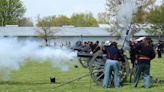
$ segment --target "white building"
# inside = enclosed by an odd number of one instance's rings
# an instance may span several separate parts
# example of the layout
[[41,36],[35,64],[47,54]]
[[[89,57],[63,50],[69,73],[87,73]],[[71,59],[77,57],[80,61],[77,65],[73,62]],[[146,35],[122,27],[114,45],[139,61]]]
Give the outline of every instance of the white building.
[[[52,45],[54,45],[54,43],[65,44],[67,42],[71,42],[73,44],[77,41],[92,41],[94,42],[98,40],[99,41],[113,40],[117,41],[119,38],[119,36],[115,35],[114,37],[112,33],[108,32],[108,29],[104,28],[94,27],[53,27],[49,29],[52,31],[49,42]],[[42,42],[44,41],[40,36],[39,32],[43,32],[43,30],[42,28],[34,27],[23,27],[10,26],[6,27],[0,27],[0,36],[3,37],[16,37],[20,40],[22,41],[25,40],[32,40]],[[146,36],[151,35],[147,33],[143,31],[142,31],[135,34],[135,37]],[[157,40],[158,40],[158,36],[152,36],[151,34],[152,39]],[[161,39],[164,39],[164,36],[161,36]]]

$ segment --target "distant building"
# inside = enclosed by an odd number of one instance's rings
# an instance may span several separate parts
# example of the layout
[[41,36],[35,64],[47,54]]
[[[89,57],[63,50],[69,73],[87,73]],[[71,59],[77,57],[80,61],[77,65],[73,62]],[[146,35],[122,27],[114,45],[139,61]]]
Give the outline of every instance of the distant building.
[[[66,42],[70,42],[74,44],[77,41],[94,41],[94,42],[98,40],[101,41],[111,40],[115,40],[115,41],[119,39],[119,37],[118,35],[114,35],[107,30],[109,29],[97,27],[52,27],[49,29],[53,32],[49,38],[50,38],[49,43],[53,45],[55,43],[61,43],[65,44]],[[0,36],[3,37],[16,37],[20,40],[22,41],[25,40],[31,40],[41,42],[43,42],[43,39],[41,39],[39,34],[37,33],[43,31],[41,28],[37,27],[22,27],[8,26],[6,27],[0,27]],[[150,36],[150,34],[149,34],[145,32],[139,32],[135,34],[135,37],[148,36]],[[158,36],[153,36],[151,35],[151,36],[153,39],[154,40],[158,40]],[[163,40],[164,38],[163,36],[162,36],[161,37]]]
[[111,28],[112,24],[98,24],[98,27],[103,28]]

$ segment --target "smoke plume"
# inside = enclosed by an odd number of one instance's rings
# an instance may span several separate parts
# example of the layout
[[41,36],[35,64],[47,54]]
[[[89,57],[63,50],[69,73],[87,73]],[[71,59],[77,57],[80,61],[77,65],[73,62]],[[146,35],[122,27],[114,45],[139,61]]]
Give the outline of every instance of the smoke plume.
[[[118,10],[117,15],[117,22],[118,24],[121,28],[120,32],[122,37],[120,37],[124,40],[126,36],[126,40],[129,40],[131,36],[131,35],[130,31],[128,35],[126,33],[128,29],[129,31],[129,27],[132,21],[132,18],[135,13],[137,10],[137,4],[136,6],[137,0],[123,0],[123,1]],[[126,43],[125,45],[127,45]]]
[[9,80],[9,74],[11,71],[15,71],[19,70],[21,65],[29,61],[26,59],[32,59],[32,61],[40,63],[45,62],[49,62],[53,65],[52,66],[56,68],[56,67],[61,69],[63,71],[67,71],[68,69],[67,62],[68,64],[71,60],[75,59],[76,55],[77,55],[76,52],[74,52],[70,50],[65,48],[65,49],[49,47],[43,47],[39,46],[39,44],[35,42],[29,41],[21,42],[16,39],[18,38],[2,38],[4,37],[0,38],[0,70],[3,76],[3,80]]

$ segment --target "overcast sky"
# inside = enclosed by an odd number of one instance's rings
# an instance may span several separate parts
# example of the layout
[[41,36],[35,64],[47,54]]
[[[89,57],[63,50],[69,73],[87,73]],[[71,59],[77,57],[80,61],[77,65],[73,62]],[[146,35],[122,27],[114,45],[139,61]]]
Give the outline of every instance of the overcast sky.
[[39,14],[42,18],[43,16],[60,15],[65,15],[69,17],[70,16],[74,13],[83,12],[92,12],[96,18],[97,14],[97,13],[105,11],[105,6],[106,6],[105,4],[106,0],[22,0],[24,5],[25,6],[27,10],[25,14],[26,17],[36,18]]
[[[106,4],[106,0],[22,0],[24,5],[26,9],[25,17],[29,17],[34,21],[36,20],[38,15],[41,17],[55,15],[65,15],[69,17],[74,13],[85,12],[92,12],[95,18],[96,16],[97,18],[97,14],[100,12],[104,12],[105,10]],[[159,4],[161,0],[156,0],[156,3]]]

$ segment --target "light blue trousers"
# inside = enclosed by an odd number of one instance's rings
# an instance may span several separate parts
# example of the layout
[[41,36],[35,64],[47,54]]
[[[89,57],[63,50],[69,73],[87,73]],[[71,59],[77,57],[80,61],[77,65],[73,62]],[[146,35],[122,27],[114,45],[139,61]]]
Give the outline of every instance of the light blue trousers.
[[111,80],[112,74],[112,70],[114,73],[114,84],[115,88],[116,88],[120,87],[120,83],[119,72],[119,64],[117,60],[113,60],[107,59],[106,63],[105,64],[104,71],[104,75],[103,86],[104,88],[108,88],[110,85],[109,84]]

